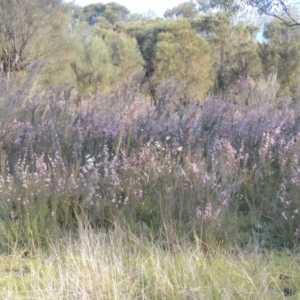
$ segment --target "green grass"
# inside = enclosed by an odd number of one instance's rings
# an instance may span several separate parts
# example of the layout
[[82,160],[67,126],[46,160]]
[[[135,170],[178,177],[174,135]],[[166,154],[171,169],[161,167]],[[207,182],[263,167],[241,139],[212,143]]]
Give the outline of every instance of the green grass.
[[69,237],[56,242],[49,240],[49,250],[36,250],[29,252],[13,249],[11,253],[0,257],[0,299],[133,299],[285,299],[284,292],[294,294],[288,299],[300,299],[300,254],[283,250],[274,252],[258,249],[252,252],[236,249],[226,250],[219,247],[206,249],[200,247],[200,243],[183,243],[170,247],[166,250],[162,245],[162,241],[153,242],[148,239],[134,235],[128,230],[123,231],[118,228],[110,232],[101,232],[97,233],[82,229],[76,239]]

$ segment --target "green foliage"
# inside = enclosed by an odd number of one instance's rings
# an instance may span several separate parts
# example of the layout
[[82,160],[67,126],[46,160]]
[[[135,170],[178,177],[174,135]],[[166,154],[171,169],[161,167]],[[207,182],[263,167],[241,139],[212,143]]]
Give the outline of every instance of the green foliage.
[[224,13],[218,13],[215,15],[207,15],[199,18],[192,22],[192,26],[208,41],[211,46],[214,65],[214,70],[216,78],[214,91],[224,93],[234,86],[239,78],[250,76],[254,78],[257,78],[261,71],[261,67],[259,57],[257,51],[257,45],[254,38],[258,30],[258,28],[254,26],[247,26],[242,23],[235,25],[231,24],[229,17]]
[[260,55],[265,75],[267,75],[276,70],[278,74],[278,79],[281,85],[281,89],[285,91],[285,93],[290,95],[294,94],[299,82],[300,66],[300,44],[299,40],[300,36],[300,27],[288,27],[279,21],[274,21],[269,23],[265,24],[264,31],[264,37],[267,41],[260,44]]
[[51,55],[53,55],[53,50],[59,49],[60,45],[58,41],[60,37],[62,21],[60,17],[64,18],[64,13],[61,8],[58,1],[54,0],[45,0],[41,1],[35,0],[23,0],[25,1],[14,0],[10,1],[6,0],[1,0],[0,3],[0,62],[1,60],[0,70],[3,75],[11,72],[24,70],[35,60],[45,60]]
[[254,8],[259,15],[264,15],[272,17],[278,20],[287,26],[292,27],[300,25],[299,16],[292,11],[294,7],[292,6],[298,4],[287,0],[240,0],[197,0],[198,4],[204,8],[204,10],[220,9],[228,14],[228,16],[237,16],[239,13],[247,11],[248,7]]
[[84,36],[77,42],[76,51],[76,55],[71,65],[74,72],[81,95],[85,95],[90,92],[94,93],[98,90],[104,93],[112,92],[127,76],[127,78],[142,70],[143,61],[140,53],[139,53],[135,39],[129,37],[124,34],[115,32],[111,30],[100,30],[99,34],[91,34]]
[[135,37],[137,41],[145,62],[145,67],[146,75],[152,88],[153,94],[155,87],[162,83],[167,79],[171,79],[184,82],[190,85],[190,92],[193,94],[198,94],[200,98],[208,91],[212,83],[211,70],[211,64],[210,49],[207,43],[200,37],[196,33],[191,27],[190,23],[185,19],[178,20],[158,21],[138,22],[129,24],[126,30],[128,34]]
[[160,33],[158,36],[154,60],[154,73],[152,81],[156,86],[168,79],[171,79],[185,83],[189,86],[191,95],[196,94],[201,98],[205,95],[212,83],[212,78],[210,73],[211,67],[210,47],[203,39],[195,34],[188,21],[183,19],[178,21],[170,21],[165,23],[165,32]]
[[159,33],[164,31],[164,22],[160,20],[161,21],[152,20],[142,21],[144,22],[138,21],[129,23],[127,27],[120,29],[125,30],[127,34],[135,38],[136,38],[140,51],[144,59],[145,63],[145,68],[147,72],[147,76],[150,77],[153,75],[154,70],[153,63],[154,65],[155,48],[158,38]]
[[53,19],[53,23],[54,33],[51,35],[47,33],[46,36],[48,38],[52,36],[51,44],[47,50],[48,52],[46,57],[42,61],[43,67],[39,78],[39,82],[42,88],[49,86],[58,86],[64,84],[69,84],[76,85],[76,79],[71,67],[71,63],[76,54],[76,39],[72,33],[71,24],[72,21],[70,11],[70,6],[66,5],[67,6],[62,6],[60,10]]
[[198,16],[197,4],[192,1],[188,1],[190,2],[185,2],[171,9],[169,9],[164,13],[164,17],[167,18],[179,18],[181,17],[186,18],[190,21],[191,21],[196,18],[197,14]]
[[[63,175],[61,166],[56,168],[45,164],[45,168],[49,170],[48,174],[52,173],[53,182],[50,177],[46,179],[42,173],[38,166],[34,177],[28,174],[22,179],[17,176],[5,175],[0,179],[10,183],[10,187],[2,185],[2,193],[0,206],[1,210],[0,217],[0,229],[1,243],[9,247],[17,246],[22,247],[26,246],[30,247],[34,245],[45,246],[47,237],[61,236],[65,230],[76,229],[79,216],[82,215],[81,201],[82,199],[80,194],[73,193],[69,193],[65,190],[60,190],[55,186],[58,181],[63,179],[66,174]],[[36,164],[42,163],[43,158],[36,158]],[[23,168],[23,173],[27,172],[29,166]],[[70,189],[71,186],[65,181]],[[26,184],[23,183],[26,179]]]
[[204,12],[207,13],[207,12],[211,12],[214,10],[218,10],[225,11],[228,16],[231,16],[236,15],[237,12],[243,8],[243,0],[196,0],[199,5],[199,9]]
[[88,5],[82,8],[77,8],[76,11],[75,17],[80,20],[85,21],[91,26],[98,24],[105,25],[114,25],[118,22],[124,22],[128,20],[130,15],[130,11],[126,7],[115,2],[111,2],[106,4],[101,3],[93,4]]

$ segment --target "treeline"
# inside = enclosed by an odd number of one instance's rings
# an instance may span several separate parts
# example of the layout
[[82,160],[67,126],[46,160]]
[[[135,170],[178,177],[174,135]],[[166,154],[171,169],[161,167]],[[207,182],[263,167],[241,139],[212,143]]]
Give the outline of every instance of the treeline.
[[80,7],[70,3],[66,4],[58,0],[0,0],[0,68],[1,76],[5,77],[13,73],[26,78],[33,66],[39,66],[39,88],[43,89],[49,86],[56,86],[67,83],[75,87],[80,99],[91,93],[98,91],[104,94],[109,94],[116,90],[124,80],[143,71],[146,92],[155,102],[157,86],[170,79],[189,85],[189,96],[195,96],[200,99],[209,93],[220,95],[234,95],[235,102],[239,100],[242,82],[265,78],[276,72],[281,88],[285,95],[297,97],[298,78],[300,71],[300,44],[299,40],[300,26],[287,27],[282,21],[274,19],[266,23],[263,28],[263,39],[257,39],[260,28],[244,19],[201,3],[186,2],[166,11],[163,19],[130,13],[127,8],[114,2],[106,4],[101,3]]

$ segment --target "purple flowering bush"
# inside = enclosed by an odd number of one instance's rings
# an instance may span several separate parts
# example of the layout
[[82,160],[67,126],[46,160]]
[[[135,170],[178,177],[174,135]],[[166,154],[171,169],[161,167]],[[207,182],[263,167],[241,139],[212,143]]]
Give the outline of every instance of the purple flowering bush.
[[148,227],[151,236],[165,235],[169,241],[197,236],[206,243],[215,241],[233,243],[244,246],[254,241],[265,241],[269,246],[296,245],[300,234],[299,201],[300,170],[299,143],[300,115],[299,104],[267,92],[265,88],[276,88],[273,77],[266,82],[240,82],[240,97],[238,103],[231,94],[224,98],[208,96],[204,101],[189,97],[186,85],[168,81],[156,89],[156,106],[150,106],[151,102],[139,77],[121,85],[118,91],[110,96],[90,95],[80,103],[72,95],[73,88],[67,85],[39,92],[33,82],[2,79],[0,83],[0,196],[0,233],[2,246],[15,244],[30,245],[32,240],[41,244],[45,242],[47,236],[59,237],[65,230],[76,229],[80,221],[94,228],[113,228],[115,224],[127,223],[136,232]]

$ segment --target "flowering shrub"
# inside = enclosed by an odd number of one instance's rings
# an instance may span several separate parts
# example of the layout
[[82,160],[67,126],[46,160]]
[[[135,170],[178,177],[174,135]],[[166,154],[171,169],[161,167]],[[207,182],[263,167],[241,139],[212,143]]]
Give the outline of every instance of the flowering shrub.
[[227,100],[209,97],[201,104],[196,98],[188,98],[184,85],[168,81],[157,89],[157,105],[151,108],[140,81],[137,79],[124,85],[114,94],[108,97],[98,94],[87,97],[80,106],[70,98],[68,85],[39,93],[30,86],[5,80],[1,81],[0,113],[0,192],[0,234],[4,244],[15,243],[28,244],[32,238],[41,243],[48,234],[60,235],[64,229],[76,228],[81,218],[87,218],[93,227],[112,227],[115,222],[126,222],[137,230],[146,224],[156,235],[162,232],[170,239],[175,236],[192,236],[196,234],[203,240],[234,240],[240,243],[239,232],[246,236],[241,244],[252,241],[253,232],[247,228],[259,223],[264,229],[258,239],[268,239],[271,244],[295,244],[300,234],[299,212],[300,208],[299,187],[300,183],[299,134],[300,117],[298,104],[286,99],[267,97],[266,103],[261,96],[257,104],[244,89],[251,87],[256,96],[264,90],[253,83],[243,86],[243,95],[247,95],[248,102],[240,101],[239,105],[228,96]]

